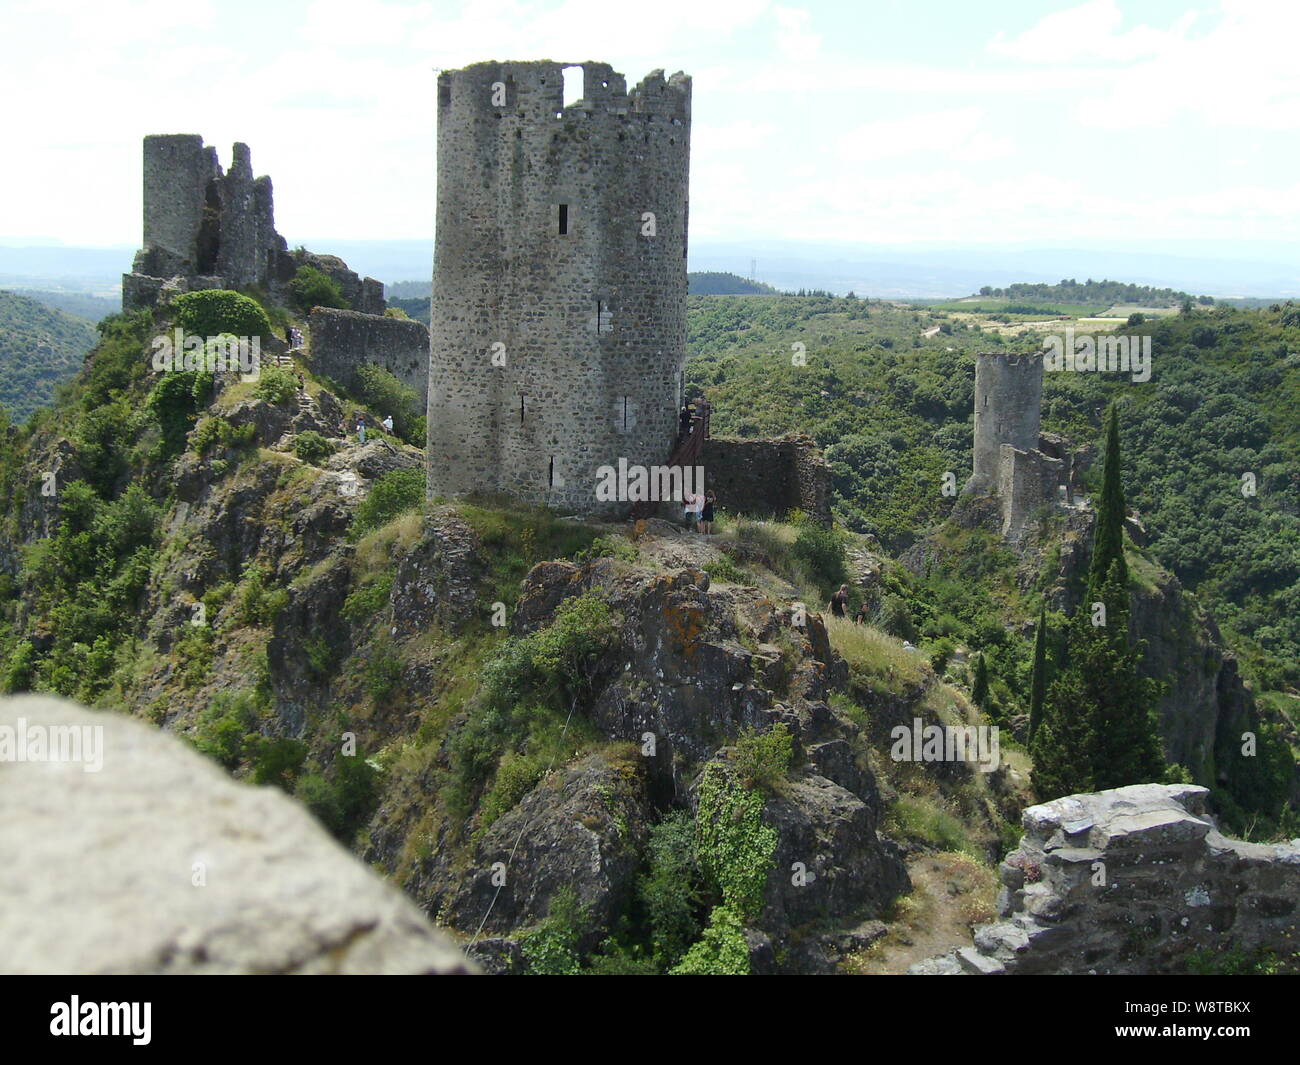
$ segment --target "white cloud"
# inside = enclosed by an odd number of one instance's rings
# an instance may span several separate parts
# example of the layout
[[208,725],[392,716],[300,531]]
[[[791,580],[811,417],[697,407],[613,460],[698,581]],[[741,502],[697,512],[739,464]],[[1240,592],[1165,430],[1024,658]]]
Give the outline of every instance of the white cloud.
[[1157,54],[1182,38],[1195,19],[1195,12],[1184,15],[1169,31],[1140,26],[1121,31],[1120,26],[1124,18],[1115,0],[1090,0],[1082,5],[1044,16],[1036,25],[1011,38],[1001,31],[988,43],[988,50],[995,54],[1023,61],[1047,64],[1076,64],[1082,61],[1125,62]]
[[811,31],[812,16],[807,10],[787,8],[778,6],[772,11],[776,22],[775,40],[778,53],[785,61],[793,63],[809,63],[817,60],[822,45],[822,36]]
[[847,162],[859,163],[919,156],[941,163],[952,161],[973,162],[1001,158],[1012,153],[1014,145],[1009,137],[991,133],[985,126],[986,112],[981,108],[972,106],[911,115],[900,118],[885,118],[862,124],[840,137],[835,146],[835,155]]

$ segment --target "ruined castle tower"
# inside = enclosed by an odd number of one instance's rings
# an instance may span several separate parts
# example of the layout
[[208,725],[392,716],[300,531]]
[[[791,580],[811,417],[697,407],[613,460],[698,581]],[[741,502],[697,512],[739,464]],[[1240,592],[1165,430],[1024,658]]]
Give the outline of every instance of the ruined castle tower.
[[965,488],[965,492],[997,495],[1001,507],[1003,536],[1015,539],[1025,531],[1035,510],[1058,501],[1058,486],[1066,482],[1064,462],[1040,451],[1040,425],[1044,361],[1041,354],[980,353],[976,357],[974,420],[973,473]]
[[223,173],[215,147],[206,146],[199,134],[146,135],[143,144],[143,245],[135,258],[132,273],[123,276],[123,309],[153,305],[170,280],[173,288],[271,286],[280,259],[285,256],[286,243],[275,230],[271,178],[254,176],[248,145],[234,144],[231,169]]
[[[604,63],[487,62],[440,74],[438,81],[438,200],[430,349],[427,452],[429,492],[435,496],[497,491],[582,514],[602,510],[594,495],[598,468],[625,458],[630,465],[663,464],[675,439],[686,341],[687,241],[690,77],[654,71],[629,93],[623,76]],[[565,66],[582,68],[582,99],[564,106]]]
[[287,297],[287,286],[300,266],[311,265],[334,279],[353,310],[370,315],[384,314],[383,286],[373,278],[361,278],[336,257],[299,250],[291,253],[275,228],[272,179],[254,176],[248,145],[235,143],[229,172],[222,169],[215,147],[207,146],[198,134],[147,135],[143,142],[143,243],[134,260],[132,272],[122,276],[123,310],[153,306],[178,293],[198,289],[255,287],[282,301]]
[[1040,429],[1043,365],[1042,358],[1035,354],[982,353],[976,355],[973,475],[968,485],[971,490],[987,492],[996,490],[999,478],[1001,445],[1006,444],[1023,451],[1037,449]]

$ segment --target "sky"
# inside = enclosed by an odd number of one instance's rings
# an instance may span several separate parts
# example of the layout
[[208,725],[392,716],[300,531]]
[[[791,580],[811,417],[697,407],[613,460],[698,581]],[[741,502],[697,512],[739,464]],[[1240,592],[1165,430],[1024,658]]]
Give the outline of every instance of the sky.
[[278,228],[292,244],[309,237],[356,239],[430,238],[434,228],[435,71],[487,59],[604,60],[636,82],[655,67],[692,74],[691,240],[801,240],[925,246],[1029,242],[1137,248],[1173,240],[1286,243],[1300,239],[1300,63],[1300,5],[1275,0],[1024,2],[666,0],[631,5],[612,0],[478,0],[432,4],[399,0],[96,0],[0,0],[0,93],[7,158],[0,168],[0,240],[134,246],[140,242],[140,140],[147,133],[201,133],[228,166],[233,141],[249,143],[255,171],[273,177]]

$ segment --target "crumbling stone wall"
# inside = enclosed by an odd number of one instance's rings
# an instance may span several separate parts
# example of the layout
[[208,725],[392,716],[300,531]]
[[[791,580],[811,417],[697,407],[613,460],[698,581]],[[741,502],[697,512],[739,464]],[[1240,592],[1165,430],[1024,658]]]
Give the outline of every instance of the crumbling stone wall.
[[357,368],[366,364],[378,366],[390,372],[402,383],[415,391],[423,404],[427,396],[429,341],[429,332],[420,322],[343,310],[316,308],[309,317],[310,343],[308,362],[314,372],[320,373],[349,388],[355,387]]
[[124,310],[153,305],[175,293],[202,289],[258,287],[282,302],[288,295],[287,286],[300,265],[312,264],[336,280],[353,309],[379,315],[384,311],[383,287],[376,279],[358,277],[341,259],[301,251],[289,253],[286,241],[275,230],[273,188],[269,177],[254,177],[248,145],[235,143],[229,172],[223,172],[216,150],[196,134],[148,135],[143,141],[143,245],[135,257],[132,272],[122,277]]
[[487,62],[440,74],[438,82],[438,198],[431,326],[427,452],[429,492],[439,496],[489,490],[582,513],[621,509],[597,501],[598,468],[619,462],[648,467],[665,462],[675,438],[686,337],[687,198],[691,83],[688,76],[654,71],[629,92],[623,76],[604,63],[583,63],[583,98],[564,107],[563,63],[546,61],[522,63]]
[[1230,839],[1219,833],[1206,813],[1207,789],[1201,786],[1144,784],[1059,799],[1024,810],[1022,843],[1000,866],[999,922],[977,928],[973,945],[913,966],[914,974],[1127,974],[1181,972],[1230,952],[1247,958],[1264,949],[1290,955],[1295,949],[1300,901],[1300,842],[1265,845]]
[[1009,444],[1003,444],[1000,449],[999,475],[997,489],[1002,511],[1002,536],[1012,539],[1018,538],[1031,523],[1035,512],[1045,505],[1054,505],[1058,500],[1058,486],[1064,482],[1064,464],[1062,460],[1051,458],[1039,451],[1022,451]]
[[706,486],[715,491],[721,508],[753,516],[782,516],[798,508],[820,524],[829,526],[831,522],[830,495],[830,469],[811,437],[794,435],[776,439],[713,438],[706,442],[703,457]]

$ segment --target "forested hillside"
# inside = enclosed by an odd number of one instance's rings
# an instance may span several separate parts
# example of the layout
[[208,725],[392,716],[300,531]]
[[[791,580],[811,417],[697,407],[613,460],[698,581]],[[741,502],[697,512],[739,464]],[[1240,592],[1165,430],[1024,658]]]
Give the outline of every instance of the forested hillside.
[[[1192,311],[1122,331],[1152,337],[1153,377],[1142,385],[1121,374],[1062,373],[1045,376],[1043,428],[1065,433],[1078,447],[1096,442],[1107,403],[1119,402],[1126,497],[1146,523],[1154,556],[1207,601],[1265,687],[1300,684],[1300,326],[1300,307],[1288,303],[1255,310],[1220,307]],[[971,469],[973,353],[980,350],[1036,350],[1039,340],[1027,331],[981,326],[945,313],[846,298],[703,298],[691,299],[689,386],[703,390],[714,404],[717,433],[751,436],[807,431],[820,443],[834,472],[835,513],[849,528],[874,534],[891,550],[901,550],[950,511],[954,500],[941,492],[943,474],[952,470],[962,484]],[[806,364],[798,366],[799,344],[804,345]]]
[[33,299],[10,292],[0,291],[0,404],[14,422],[24,421],[34,410],[51,402],[55,387],[75,374],[97,338],[95,327],[89,322],[53,309]]

